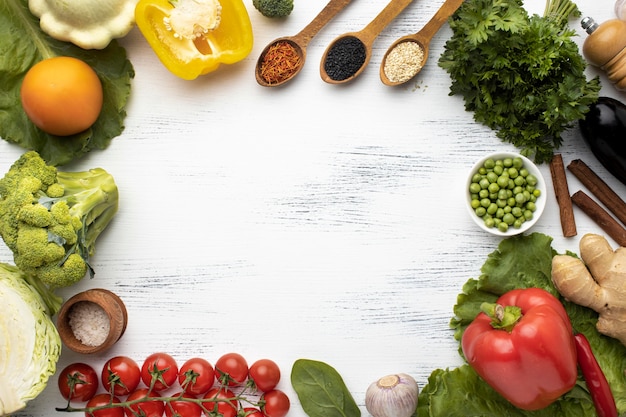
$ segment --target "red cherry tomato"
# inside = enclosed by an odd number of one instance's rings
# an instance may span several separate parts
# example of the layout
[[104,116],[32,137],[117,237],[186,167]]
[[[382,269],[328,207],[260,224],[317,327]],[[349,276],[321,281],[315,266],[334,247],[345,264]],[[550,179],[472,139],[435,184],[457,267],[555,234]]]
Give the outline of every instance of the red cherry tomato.
[[249,376],[260,391],[265,392],[274,389],[280,380],[281,375],[279,367],[274,361],[267,359],[261,359],[251,364],[249,371]]
[[106,391],[111,392],[113,389],[113,394],[119,396],[126,396],[137,388],[140,382],[141,372],[137,363],[131,358],[124,356],[117,356],[110,359],[104,364],[101,376],[102,384]]
[[83,363],[75,363],[69,365],[62,370],[58,377],[58,387],[61,393],[64,398],[72,401],[83,402],[90,400],[96,394],[99,384],[97,372],[90,365]]
[[160,392],[172,386],[177,381],[178,373],[178,367],[174,358],[166,353],[160,352],[149,355],[145,360],[141,369],[141,379],[146,386],[151,387],[152,379],[155,378],[153,389],[153,391]]
[[[202,413],[202,408],[198,403],[189,401],[179,400],[172,400],[165,404],[165,417],[201,417]],[[196,397],[190,394],[184,393],[181,397],[191,399]],[[181,392],[173,395],[173,397],[177,397],[181,396]]]
[[290,406],[290,401],[287,395],[283,392],[279,390],[273,390],[263,394],[261,397],[261,402],[264,404],[261,408],[266,417],[284,417],[288,413]]
[[203,402],[204,407],[211,412],[214,412],[223,417],[236,417],[238,409],[237,401],[233,398],[237,397],[233,392],[225,388],[213,388],[204,395],[203,399],[212,400]]
[[246,407],[243,409],[245,417],[266,417],[259,409],[251,407]]
[[234,386],[243,384],[247,378],[248,374],[248,366],[247,362],[243,356],[237,353],[227,353],[222,356],[216,361],[215,368],[215,373],[216,379],[225,385]]
[[157,397],[160,395],[155,392],[151,392],[146,388],[141,388],[134,391],[127,397],[126,401],[130,402],[144,398],[146,398],[145,401],[137,402],[125,409],[126,417],[135,417],[139,416],[146,417],[162,417],[165,406],[163,401],[150,399],[150,397]]
[[[101,393],[96,395],[86,403],[86,407],[91,408],[103,406],[110,404],[117,404],[121,401],[116,397],[111,397],[110,393]],[[124,417],[124,407],[112,407],[110,408],[106,408],[90,412],[86,411],[85,414],[86,417]]]
[[179,369],[178,378],[179,383],[185,392],[195,395],[201,395],[205,393],[214,385],[215,379],[214,368],[207,360],[200,358],[191,358],[184,363]]

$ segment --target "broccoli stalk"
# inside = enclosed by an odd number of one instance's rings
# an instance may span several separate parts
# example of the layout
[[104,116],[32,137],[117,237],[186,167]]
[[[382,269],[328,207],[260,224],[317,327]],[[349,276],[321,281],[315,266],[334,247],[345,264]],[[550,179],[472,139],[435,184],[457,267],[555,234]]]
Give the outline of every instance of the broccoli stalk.
[[0,235],[13,253],[16,266],[27,274],[32,274],[52,289],[69,286],[79,281],[89,272],[92,277],[94,272],[88,260],[95,250],[95,242],[117,212],[119,196],[117,187],[112,176],[100,167],[82,172],[62,172],[49,165],[34,151],[29,151],[21,156],[0,181]]
[[263,16],[271,18],[282,18],[286,17],[291,14],[294,6],[293,0],[253,0],[253,5]]

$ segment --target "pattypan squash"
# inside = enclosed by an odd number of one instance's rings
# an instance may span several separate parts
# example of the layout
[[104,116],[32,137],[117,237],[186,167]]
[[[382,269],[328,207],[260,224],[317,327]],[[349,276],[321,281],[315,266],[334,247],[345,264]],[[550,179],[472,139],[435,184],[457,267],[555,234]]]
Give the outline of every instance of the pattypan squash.
[[112,39],[124,37],[134,27],[134,10],[138,0],[29,0],[29,10],[40,19],[40,27],[45,33],[58,40],[70,42],[84,49],[103,49],[110,43]]
[[242,0],[139,0],[135,12],[135,19],[137,26],[159,59],[170,72],[184,80],[191,80],[215,70],[222,64],[233,64],[243,59],[251,52],[253,44],[253,30],[247,10]]

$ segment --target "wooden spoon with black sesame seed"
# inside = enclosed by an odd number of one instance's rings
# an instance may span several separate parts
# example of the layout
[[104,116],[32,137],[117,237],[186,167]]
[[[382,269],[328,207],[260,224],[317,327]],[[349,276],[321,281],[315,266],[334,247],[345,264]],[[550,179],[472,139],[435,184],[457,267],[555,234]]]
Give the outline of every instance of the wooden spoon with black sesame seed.
[[333,84],[339,84],[349,82],[361,74],[371,58],[373,42],[387,25],[401,13],[413,0],[391,0],[383,10],[364,28],[357,32],[348,32],[334,39],[327,48],[322,57],[320,68],[320,74],[323,81]]
[[408,81],[417,75],[421,70],[427,61],[430,41],[439,30],[443,24],[460,6],[464,0],[446,0],[431,19],[419,32],[401,37],[392,44],[387,51],[382,60],[380,68],[380,77],[383,84],[390,86],[394,86],[402,84]]

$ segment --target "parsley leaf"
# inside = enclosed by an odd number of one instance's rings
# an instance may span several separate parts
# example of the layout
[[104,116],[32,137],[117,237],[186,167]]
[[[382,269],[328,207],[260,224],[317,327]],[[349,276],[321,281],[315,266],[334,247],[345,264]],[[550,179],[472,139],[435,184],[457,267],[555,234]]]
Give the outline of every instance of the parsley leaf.
[[518,147],[523,155],[533,158],[538,163],[549,162],[562,143],[562,133],[584,117],[590,105],[597,101],[601,85],[598,77],[588,81],[584,73],[586,63],[574,41],[575,32],[568,27],[568,17],[579,15],[578,7],[570,0],[547,0],[544,16],[528,15],[521,0],[466,0],[449,21],[453,34],[446,43],[438,65],[451,75],[450,95],[462,95],[466,110],[474,113],[474,119],[496,131],[497,137]]

